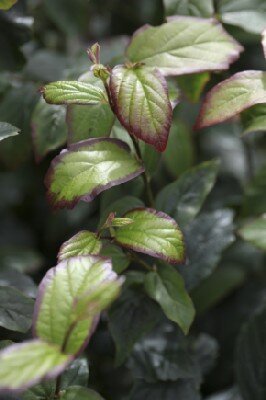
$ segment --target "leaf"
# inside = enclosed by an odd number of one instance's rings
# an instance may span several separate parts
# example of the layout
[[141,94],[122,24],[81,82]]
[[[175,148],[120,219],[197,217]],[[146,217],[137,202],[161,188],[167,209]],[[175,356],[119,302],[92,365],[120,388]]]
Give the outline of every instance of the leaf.
[[0,10],[7,10],[11,8],[17,1],[18,0],[0,0]]
[[190,222],[199,212],[204,202],[214,185],[217,176],[219,165],[218,161],[211,161],[209,162],[205,162],[183,173],[178,180],[165,186],[158,194],[156,200],[156,208],[165,212],[176,220],[182,226],[183,226]]
[[103,399],[99,394],[92,390],[82,387],[76,386],[72,386],[74,387],[69,387],[65,392],[60,398],[63,400],[103,400]]
[[212,0],[164,0],[164,4],[167,15],[188,15],[207,18],[212,16],[214,13],[213,3]]
[[193,166],[194,156],[194,146],[191,133],[188,127],[181,121],[175,120],[171,128],[167,146],[166,150],[163,154],[163,157],[166,168],[172,177],[177,178],[180,174],[184,172],[188,169]]
[[226,121],[227,120],[240,113],[253,105],[266,103],[266,91],[265,87],[266,83],[266,73],[262,71],[254,71],[250,70],[237,73],[228,79],[215,86],[207,95],[201,107],[196,126],[198,129]]
[[63,260],[74,256],[85,255],[90,255],[88,254],[96,255],[100,253],[102,245],[100,240],[97,237],[95,233],[88,231],[80,231],[75,235],[67,241],[63,243],[59,251],[58,256],[58,262]]
[[46,85],[41,89],[43,95],[46,102],[52,104],[86,104],[90,105],[102,103],[106,103],[107,101],[104,92],[99,88],[88,83],[77,81],[56,81],[58,82],[53,82]]
[[167,141],[172,119],[172,108],[168,97],[167,84],[163,76],[156,70],[149,70],[141,66],[119,66],[113,69],[111,76],[110,83],[111,96],[113,104],[114,110],[120,122],[130,134],[152,145],[159,151],[163,151],[166,147]]
[[42,160],[47,153],[60,147],[66,142],[67,134],[67,128],[65,122],[66,113],[64,106],[50,105],[46,104],[41,98],[35,108],[32,117],[31,125],[32,127],[32,136],[36,161],[38,162]]
[[18,135],[20,132],[21,131],[17,128],[8,123],[4,122],[0,122],[0,141],[7,138]]
[[266,58],[266,28],[262,33],[262,44],[265,60]]
[[127,49],[127,56],[133,62],[138,62],[145,63],[145,67],[156,67],[165,75],[181,75],[206,71],[227,69],[232,62],[238,58],[240,53],[243,49],[234,39],[223,30],[220,24],[213,20],[207,20],[181,16],[176,16],[167,20],[169,21],[158,27],[154,27],[147,25],[134,33],[132,40]]
[[256,172],[254,177],[245,188],[245,192],[243,202],[243,211],[242,209],[244,215],[260,215],[266,213],[266,204],[265,200],[266,188],[266,164]]
[[[68,141],[70,144],[93,137],[109,136],[115,119],[109,104],[99,103],[101,104],[89,105],[68,105],[67,110],[67,122],[69,134]],[[102,90],[105,90],[102,81],[94,76],[92,71],[90,71],[80,76],[79,81],[91,84],[98,87]]]
[[183,279],[175,269],[174,267],[166,264],[162,265],[158,264],[156,272],[151,272],[146,275],[145,282],[145,289],[150,297],[159,303],[164,312],[169,319],[177,323],[185,334],[187,334],[195,316],[195,312],[193,304],[185,288]]
[[244,129],[243,134],[248,134],[248,133],[261,131],[264,132],[266,131],[266,104],[258,104],[248,109],[241,114],[241,121]]
[[31,326],[32,321],[33,307],[34,301],[27,297],[18,290],[12,287],[4,286],[0,286],[0,326],[10,330],[24,333],[28,331]]
[[160,399],[169,400],[181,399],[192,400],[202,400],[198,390],[193,383],[189,380],[185,381],[169,382],[162,382],[150,383],[140,380],[135,385],[130,395],[129,400],[162,400]]
[[139,252],[148,254],[153,257],[160,258],[166,261],[174,264],[183,262],[185,257],[185,251],[183,239],[183,236],[175,221],[163,212],[157,212],[156,210],[149,208],[137,208],[126,213],[124,217],[133,219],[132,223],[123,227],[116,229],[115,234],[115,240],[122,246],[133,250]]
[[239,231],[240,236],[245,240],[251,243],[255,246],[262,250],[266,250],[266,216],[261,216],[261,217],[243,226]]
[[33,298],[36,296],[36,286],[32,278],[17,271],[10,268],[6,269],[6,270],[2,268],[3,266],[1,263],[0,276],[0,285],[1,287],[6,286],[10,286],[20,291],[26,296]]
[[210,80],[211,76],[208,72],[201,72],[203,73],[188,75],[184,75],[177,78],[178,85],[190,102],[195,103],[199,102],[200,96],[205,86],[208,82]]
[[228,24],[236,26],[241,28],[248,32],[256,34],[261,34],[266,25],[265,23],[266,17],[266,5],[264,0],[245,0],[244,2],[241,0],[222,0],[218,2],[218,12],[220,13],[222,22]]
[[112,244],[108,244],[108,245],[103,247],[100,254],[106,257],[111,258],[112,262],[112,267],[114,271],[118,274],[120,274],[125,270],[127,269],[130,263],[130,260],[128,256],[118,247]]
[[116,357],[115,359],[116,365],[121,365],[130,354],[135,343],[139,341],[144,335],[151,331],[158,322],[161,315],[160,311],[157,306],[143,291],[140,285],[131,286],[124,289],[120,297],[111,307],[108,314],[109,318],[109,325],[110,331],[115,343],[116,349]]
[[68,150],[61,151],[61,154],[54,159],[47,173],[45,181],[47,187],[49,191],[49,199],[52,205],[56,208],[73,208],[79,200],[90,202],[101,192],[113,186],[129,181],[142,173],[144,169],[140,163],[134,156],[130,154],[128,146],[123,142],[119,140],[107,138],[100,138],[96,139],[89,139],[80,143],[71,145]]
[[222,255],[222,253],[234,240],[233,212],[227,209],[223,209],[200,215],[186,228],[184,233],[186,238],[187,250],[187,256],[188,262],[185,268],[181,266],[177,268],[185,280],[186,288],[190,290],[198,285],[201,281],[209,276],[213,271],[217,265]]
[[[35,307],[34,330],[37,336],[46,341],[62,346],[67,334],[68,338],[64,351],[69,354],[77,353],[86,343],[93,330],[98,315],[102,309],[103,304],[110,303],[114,298],[106,299],[106,291],[110,289],[116,289],[116,293],[123,281],[117,279],[117,275],[111,270],[111,261],[97,256],[88,255],[70,258],[61,262],[54,268],[48,271],[40,285]],[[80,318],[85,308],[89,309],[86,318],[87,319]]]
[[266,393],[266,383],[264,378],[266,371],[265,358],[266,346],[265,327],[266,319],[265,307],[258,313],[245,325],[240,334],[238,341],[236,356],[236,366],[237,380],[240,392],[244,400],[264,400]]
[[0,376],[0,390],[24,390],[29,387],[34,385],[42,379],[55,377],[61,373],[69,362],[71,358],[69,355],[61,354],[57,346],[43,342],[39,340],[35,340],[33,341],[25,342],[22,344],[16,344],[12,345],[0,352],[0,361],[1,365]]

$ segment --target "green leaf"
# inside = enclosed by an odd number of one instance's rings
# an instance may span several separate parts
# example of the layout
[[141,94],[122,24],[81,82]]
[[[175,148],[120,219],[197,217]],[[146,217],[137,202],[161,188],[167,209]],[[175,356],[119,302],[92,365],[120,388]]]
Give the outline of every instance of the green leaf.
[[165,212],[176,220],[182,226],[186,225],[189,222],[198,214],[204,202],[214,185],[217,176],[219,165],[218,161],[211,161],[209,162],[205,162],[182,174],[179,179],[163,188],[159,193],[156,199],[156,208]]
[[213,3],[212,0],[164,0],[164,4],[167,15],[188,15],[207,18],[212,16],[214,13]]
[[0,0],[0,10],[7,10],[11,8],[17,1],[18,0]]
[[266,213],[266,204],[265,200],[266,192],[266,165],[264,165],[256,174],[252,180],[249,183],[245,189],[243,204],[243,215],[260,215]]
[[183,122],[176,120],[172,125],[170,133],[166,150],[163,155],[164,162],[167,170],[173,178],[177,178],[180,174],[184,172],[193,166],[194,156],[194,147],[191,133],[188,127]]
[[157,306],[143,291],[140,285],[131,286],[124,289],[121,296],[111,307],[108,314],[109,318],[109,325],[110,331],[115,343],[116,349],[116,365],[121,365],[130,354],[135,343],[139,341],[144,335],[151,331],[158,322],[161,315],[160,311]]
[[20,132],[21,131],[17,128],[8,123],[4,122],[0,122],[0,141],[7,138],[18,135]]
[[264,31],[262,33],[262,44],[265,60],[266,58],[266,29],[264,29]]
[[183,238],[183,236],[175,221],[163,212],[157,212],[156,210],[149,208],[140,208],[127,212],[125,215],[126,218],[130,218],[134,221],[126,226],[116,229],[115,234],[115,240],[122,246],[138,252],[146,253],[154,257],[163,259],[168,262],[173,263],[180,263],[184,261],[185,253]]
[[253,244],[257,247],[262,250],[266,250],[266,216],[263,216],[243,226],[239,231],[239,233],[243,239]]
[[70,146],[69,149],[64,151],[54,159],[47,173],[45,182],[49,192],[49,198],[52,205],[56,208],[62,208],[64,207],[73,208],[79,200],[90,202],[101,192],[111,187],[128,181],[141,174],[144,170],[142,166],[135,156],[130,154],[128,146],[123,142],[119,140],[107,138],[99,138],[97,139],[90,139]]
[[76,386],[72,386],[74,387],[69,387],[65,392],[60,398],[60,399],[65,400],[103,400],[103,398],[96,392],[92,390],[82,387]]
[[177,78],[177,81],[180,88],[190,102],[195,103],[199,102],[200,96],[205,86],[208,82],[210,80],[211,76],[208,72],[203,72],[203,73],[188,75],[181,76]]
[[243,400],[264,400],[266,393],[266,383],[264,377],[266,373],[265,355],[266,349],[266,338],[265,334],[266,326],[266,313],[265,308],[251,318],[251,320],[245,325],[240,334],[237,347],[236,358],[236,365],[237,381]]
[[223,122],[242,112],[253,105],[266,103],[266,91],[265,87],[266,83],[266,72],[260,71],[244,71],[236,74],[215,86],[207,95],[201,107],[200,113],[196,125],[197,128],[201,128]]
[[187,334],[195,316],[195,312],[193,304],[185,288],[183,279],[179,274],[174,267],[166,264],[158,264],[156,272],[151,272],[146,275],[145,282],[145,289],[150,297],[159,303],[164,312],[169,319],[177,323],[185,334]]
[[[111,270],[111,261],[100,257],[99,256],[85,256],[73,257],[59,263],[56,267],[48,271],[43,280],[40,286],[35,307],[35,314],[34,329],[36,334],[43,340],[62,346],[67,335],[68,337],[64,351],[69,354],[77,353],[84,344],[92,332],[95,321],[102,308],[107,306],[117,295],[122,281],[117,279],[117,275]],[[111,289],[116,293],[112,293],[113,297],[105,298]],[[86,309],[87,310],[86,319],[82,319]]]
[[9,267],[8,269],[4,269],[0,261],[1,266],[0,273],[0,285],[1,287],[6,286],[10,286],[15,288],[22,292],[24,295],[32,298],[36,297],[36,286],[32,278],[17,271]]
[[37,340],[13,345],[0,352],[0,361],[1,365],[0,376],[0,390],[24,390],[29,387],[34,385],[42,379],[55,377],[62,372],[72,357],[60,353],[60,349],[55,345],[50,344]]
[[256,132],[260,131],[265,132],[266,130],[266,104],[260,104],[252,107],[245,111],[241,114],[241,121],[244,129],[243,134],[247,134],[252,132]]
[[130,263],[130,260],[128,256],[118,247],[112,244],[108,244],[103,247],[100,254],[106,257],[111,258],[112,262],[112,267],[114,271],[118,274],[120,274],[125,270],[126,270]]
[[[110,133],[115,120],[114,115],[110,108],[109,104],[99,103],[101,104],[89,105],[78,105],[72,104],[67,107],[67,120],[69,135],[68,142],[73,143],[93,137],[109,136]],[[79,81],[91,84],[98,87],[102,90],[105,90],[102,81],[94,77],[92,70],[88,72],[80,76]]]
[[143,62],[148,67],[157,67],[164,75],[180,75],[206,71],[227,69],[232,62],[239,57],[242,47],[229,35],[222,29],[221,25],[213,20],[207,20],[190,17],[176,16],[178,17],[169,18],[168,22],[156,27],[146,26],[135,33],[132,40],[127,49],[127,55],[132,62]]
[[40,161],[47,153],[60,147],[66,142],[67,136],[67,128],[65,122],[66,114],[64,106],[50,105],[46,104],[43,99],[40,99],[35,108],[32,117],[32,134],[35,156],[36,160]]
[[187,256],[188,262],[186,266],[178,267],[179,272],[184,277],[187,289],[190,290],[198,285],[201,281],[209,276],[213,271],[217,265],[222,255],[222,253],[234,240],[233,212],[227,209],[223,209],[200,215],[185,229],[185,233],[187,248]]
[[34,303],[32,299],[27,297],[18,290],[12,287],[2,286],[0,288],[0,326],[10,330],[24,333],[28,331],[31,326],[32,320],[33,311],[33,307]]
[[164,78],[158,70],[150,70],[138,65],[128,65],[126,66],[119,66],[113,69],[111,76],[110,85],[111,94],[114,110],[120,122],[130,134],[152,145],[159,151],[165,150],[172,119],[172,109],[170,101],[168,97],[167,84]]
[[74,256],[85,255],[90,255],[88,254],[96,255],[100,253],[102,244],[100,240],[97,237],[95,233],[88,231],[80,231],[75,235],[67,241],[63,243],[59,251],[58,256],[58,262],[63,260]]
[[261,33],[265,27],[266,13],[266,5],[264,0],[220,0],[218,3],[218,11],[221,16],[222,22],[228,24],[236,26],[241,28],[248,32],[256,34],[261,34]]
[[77,81],[56,81],[58,82],[53,82],[46,85],[41,90],[43,94],[44,98],[47,103],[54,104],[86,104],[90,105],[102,103],[106,103],[107,101],[105,94],[101,89],[88,83]]
[[176,399],[197,400],[201,400],[201,397],[197,388],[191,380],[180,381],[174,382],[159,382],[151,383],[140,380],[134,386],[130,395],[129,400],[172,400]]

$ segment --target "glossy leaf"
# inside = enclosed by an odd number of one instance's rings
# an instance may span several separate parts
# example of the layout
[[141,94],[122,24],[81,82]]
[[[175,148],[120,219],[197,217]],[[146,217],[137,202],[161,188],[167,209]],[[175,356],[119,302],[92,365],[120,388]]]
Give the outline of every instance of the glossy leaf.
[[63,371],[71,359],[71,357],[61,353],[59,348],[55,345],[46,343],[38,340],[34,340],[20,344],[15,344],[8,347],[0,352],[0,361],[1,365],[0,376],[0,390],[24,390],[29,387],[34,385],[42,379],[55,377]]
[[17,1],[18,0],[0,0],[0,10],[7,10],[11,8]]
[[66,112],[64,106],[53,105],[49,105],[44,102],[44,100],[40,99],[35,108],[32,117],[31,126],[32,124],[32,135],[35,155],[36,161],[40,161],[47,153],[60,147],[66,142],[67,136],[67,127],[65,123]]
[[[68,337],[64,351],[69,354],[77,353],[86,343],[94,328],[97,317],[101,310],[117,296],[122,281],[117,279],[117,275],[112,271],[110,260],[95,256],[80,256],[71,258],[61,262],[54,268],[48,271],[40,286],[35,307],[35,315],[34,328],[35,334],[42,339],[56,344],[62,346],[67,335]],[[112,297],[106,297],[113,288]],[[86,311],[86,318],[83,317]]]
[[169,100],[166,81],[159,71],[155,70],[152,71],[141,66],[119,66],[113,69],[111,76],[110,85],[111,94],[114,110],[120,122],[128,131],[131,134],[155,147],[159,151],[164,151],[166,145],[172,119],[172,108]]
[[19,129],[15,127],[8,123],[4,122],[0,122],[0,141],[7,138],[18,135],[20,131]]
[[266,91],[265,87],[266,83],[266,73],[261,71],[244,71],[236,74],[215,86],[207,95],[202,105],[196,125],[197,128],[201,128],[223,122],[242,112],[253,105],[266,103]]
[[266,104],[258,104],[260,105],[256,105],[245,111],[241,114],[241,121],[244,129],[243,134],[247,134],[260,131],[265,132],[266,130]]
[[265,27],[266,13],[266,5],[264,0],[220,0],[218,3],[218,12],[220,13],[223,24],[224,23],[236,26],[241,28],[248,32],[256,34],[261,34],[261,33]]
[[18,290],[12,287],[4,286],[0,286],[0,326],[13,331],[23,332],[24,333],[28,331],[31,326],[32,321],[33,309],[34,302],[31,298],[27,297],[22,293]]
[[204,202],[214,185],[217,176],[219,165],[218,161],[211,161],[209,162],[205,162],[184,173],[180,178],[166,186],[159,193],[156,199],[156,208],[165,212],[176,220],[182,226],[186,225],[189,222],[198,214]]
[[107,101],[104,92],[99,88],[88,83],[77,81],[59,81],[50,83],[45,86],[41,89],[43,95],[46,102],[52,104],[86,104],[90,105],[102,103],[106,103]]
[[210,80],[211,76],[208,72],[203,72],[198,74],[186,75],[178,77],[177,80],[179,86],[182,91],[190,102],[195,103],[199,101],[200,97],[201,94],[205,86],[208,82]]
[[49,192],[49,199],[52,205],[56,208],[62,208],[64,207],[73,208],[79,200],[90,202],[101,192],[111,187],[128,181],[141,174],[144,170],[141,164],[134,156],[130,154],[129,149],[125,143],[115,139],[100,138],[96,139],[90,139],[70,146],[68,150],[62,151],[60,155],[55,158],[50,167],[47,173],[45,182]]
[[212,0],[164,0],[164,4],[167,15],[188,15],[207,18],[212,16],[214,13],[213,3]]
[[212,20],[196,19],[198,18],[177,16],[169,19],[167,23],[165,23],[158,27],[145,26],[141,29],[136,31],[127,50],[127,55],[132,62],[142,62],[149,67],[157,67],[165,75],[181,75],[206,71],[227,69],[232,62],[239,57],[242,48],[233,38],[226,33],[218,23]]
[[156,210],[148,208],[140,208],[127,212],[125,215],[126,218],[130,218],[134,221],[126,226],[116,229],[115,234],[115,240],[122,246],[133,250],[139,252],[145,253],[157,258],[160,258],[174,264],[183,262],[185,257],[185,251],[183,239],[183,236],[175,221],[163,212],[157,212]]
[[63,400],[103,400],[103,398],[96,392],[87,388],[78,386],[72,386],[74,387],[69,387],[60,398]]
[[169,319],[177,323],[185,334],[187,334],[195,316],[195,312],[193,304],[185,288],[183,279],[179,274],[174,267],[166,264],[158,264],[156,272],[151,272],[146,275],[145,282],[145,288],[150,297],[159,303],[164,312]]
[[63,260],[74,256],[85,255],[90,255],[88,254],[96,255],[100,253],[102,245],[100,240],[97,237],[95,233],[88,231],[80,231],[75,235],[67,241],[63,243],[59,251],[58,256],[58,262]]
[[247,241],[251,243],[260,249],[265,250],[266,250],[266,217],[262,217],[255,220],[249,223],[248,223],[241,228],[239,232],[242,238]]
[[239,337],[236,355],[236,365],[237,381],[243,400],[250,400],[251,398],[255,400],[264,400],[266,393],[266,383],[264,378],[266,371],[265,359],[266,345],[265,328],[266,330],[266,314],[265,308],[251,318],[251,319],[244,327],[241,332]]

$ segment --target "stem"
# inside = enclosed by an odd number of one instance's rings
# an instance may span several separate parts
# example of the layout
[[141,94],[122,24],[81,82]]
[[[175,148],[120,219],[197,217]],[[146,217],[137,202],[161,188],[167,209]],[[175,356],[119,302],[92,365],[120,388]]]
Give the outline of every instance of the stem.
[[[146,194],[148,202],[151,207],[155,208],[155,202],[153,194],[149,180],[148,176],[146,171],[144,171],[142,175],[145,187]],[[141,152],[138,141],[134,136],[131,136],[131,138],[133,142],[136,153],[139,159],[143,162],[143,160]]]

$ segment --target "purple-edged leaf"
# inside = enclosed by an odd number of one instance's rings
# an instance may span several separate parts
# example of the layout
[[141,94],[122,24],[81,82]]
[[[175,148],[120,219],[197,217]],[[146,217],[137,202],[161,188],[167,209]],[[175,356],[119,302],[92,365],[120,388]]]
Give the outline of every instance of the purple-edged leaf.
[[79,200],[90,202],[101,192],[113,186],[129,181],[142,173],[144,169],[140,162],[130,153],[129,148],[125,143],[116,139],[102,138],[90,139],[70,146],[68,150],[64,150],[54,159],[46,176],[45,183],[48,189],[48,196],[51,203],[55,208],[73,208]]
[[125,217],[132,219],[132,223],[123,227],[119,228],[115,231],[115,240],[122,246],[131,249],[135,251],[145,253],[157,258],[160,258],[174,264],[184,262],[185,256],[185,248],[182,234],[176,222],[166,214],[149,208],[139,208],[125,213]]
[[112,70],[110,84],[111,94],[114,110],[120,122],[128,131],[132,135],[152,145],[159,151],[164,151],[166,146],[172,119],[172,109],[170,101],[168,97],[167,84],[163,76],[156,70],[150,70],[140,66],[118,66]]
[[64,106],[46,104],[44,100],[40,99],[35,108],[32,117],[31,126],[32,124],[32,136],[35,156],[36,162],[40,161],[47,153],[60,147],[66,142],[67,136],[67,127],[65,121],[66,115],[66,111]]
[[266,72],[250,70],[241,72],[234,75],[230,78],[216,85],[207,95],[202,105],[196,125],[197,128],[201,128],[220,123],[229,119],[245,110],[253,105],[266,103]]
[[44,378],[53,378],[60,374],[71,360],[71,356],[62,354],[59,347],[53,344],[49,344],[38,340],[34,340],[20,344],[15,344],[8,347],[0,352],[0,362],[1,366],[0,371],[0,391],[22,391],[34,385]]
[[265,59],[266,57],[266,29],[265,29],[262,34],[262,45]]
[[46,85],[41,89],[43,95],[46,102],[52,104],[85,104],[90,105],[102,103],[107,103],[106,95],[100,88],[88,83],[77,81],[56,81],[58,82],[53,82]]
[[[111,260],[97,256],[88,255],[70,258],[61,262],[54,268],[48,271],[40,285],[35,307],[34,330],[36,335],[44,340],[64,347],[64,351],[68,354],[75,354],[81,350],[94,330],[98,315],[118,294],[122,282],[112,270],[111,265]],[[68,336],[68,339],[64,345],[66,336]]]
[[158,27],[154,27],[147,25],[135,32],[131,42],[127,49],[127,55],[130,60],[134,62],[143,62],[146,66],[159,68],[164,75],[179,75],[206,71],[227,69],[232,62],[238,58],[242,48],[233,38],[224,31],[221,25],[214,20],[202,19],[179,16],[177,17],[169,18],[167,22]]
[[58,254],[58,262],[63,260],[74,256],[85,255],[96,255],[100,253],[102,245],[101,241],[97,237],[95,233],[88,231],[81,231],[72,237],[67,241],[63,243]]

